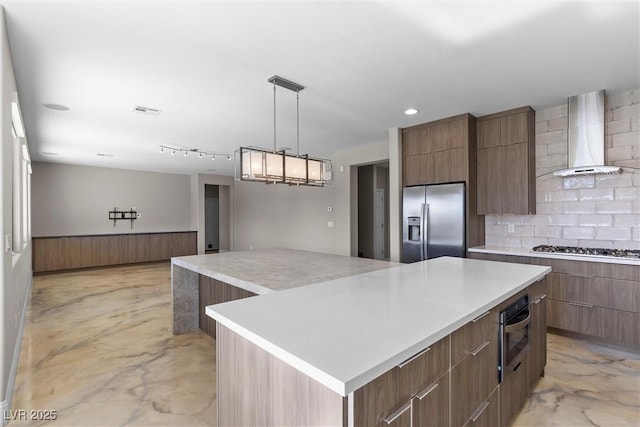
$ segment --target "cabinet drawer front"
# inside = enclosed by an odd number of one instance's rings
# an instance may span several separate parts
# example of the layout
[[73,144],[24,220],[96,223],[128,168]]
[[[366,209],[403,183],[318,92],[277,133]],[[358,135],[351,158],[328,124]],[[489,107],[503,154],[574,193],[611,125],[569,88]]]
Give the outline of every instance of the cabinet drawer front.
[[481,315],[461,328],[451,334],[451,362],[453,366],[468,355],[475,348],[487,341],[494,343],[496,342],[496,335],[498,328],[498,311],[494,310]]
[[567,302],[548,299],[547,312],[547,326],[594,336],[600,336],[603,323],[600,311],[594,307],[582,306]]
[[472,414],[469,420],[465,426],[472,427],[494,427],[499,425],[500,411],[499,413],[498,393],[497,388],[488,398],[487,400],[483,401],[480,405]]
[[448,373],[438,378],[426,391],[429,392],[420,399],[419,396],[414,397],[413,404],[412,425],[417,426],[431,427],[449,426],[449,375]]
[[638,282],[615,279],[609,279],[598,277],[585,277],[564,273],[552,273],[550,276],[550,285],[549,294],[551,298],[562,301],[582,303],[599,307],[640,313],[640,283]]
[[449,335],[441,340],[430,346],[428,351],[415,358],[399,369],[400,373],[401,383],[409,385],[408,394],[403,394],[403,398],[408,398],[418,393],[434,381],[449,369],[450,350]]

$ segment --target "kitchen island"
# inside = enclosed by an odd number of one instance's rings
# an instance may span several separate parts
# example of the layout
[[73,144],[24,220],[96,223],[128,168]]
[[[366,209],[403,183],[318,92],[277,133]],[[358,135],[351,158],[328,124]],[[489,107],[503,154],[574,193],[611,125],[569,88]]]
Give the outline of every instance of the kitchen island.
[[[226,252],[214,254],[177,257],[172,258],[172,282],[173,334],[180,334],[196,330],[203,324],[204,309],[206,305],[280,291],[343,277],[356,275],[399,265],[384,261],[280,248],[247,251]],[[204,330],[214,336],[213,331]]]
[[407,425],[428,425],[427,419],[438,425],[463,426],[470,420],[508,424],[545,368],[540,351],[545,331],[532,314],[531,343],[528,355],[502,382],[500,413],[497,402],[498,312],[526,292],[531,297],[533,314],[544,297],[535,298],[551,268],[445,257],[336,279],[253,298],[206,307],[207,314],[217,321],[217,357],[218,425]]

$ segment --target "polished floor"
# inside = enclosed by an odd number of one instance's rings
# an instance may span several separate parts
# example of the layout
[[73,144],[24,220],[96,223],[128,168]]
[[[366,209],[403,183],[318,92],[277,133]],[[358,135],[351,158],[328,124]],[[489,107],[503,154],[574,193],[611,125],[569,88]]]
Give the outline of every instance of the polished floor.
[[[102,269],[34,277],[33,286],[13,403],[8,417],[20,418],[26,415],[27,420],[14,419],[8,425],[95,426],[215,426],[215,342],[203,333],[193,333],[177,336],[171,335],[170,268],[168,262],[138,266]],[[549,335],[547,375],[540,380],[534,393],[514,423],[518,426],[638,426],[640,422],[640,356],[556,335]],[[39,421],[30,418],[53,414],[45,411],[55,411],[56,421]]]

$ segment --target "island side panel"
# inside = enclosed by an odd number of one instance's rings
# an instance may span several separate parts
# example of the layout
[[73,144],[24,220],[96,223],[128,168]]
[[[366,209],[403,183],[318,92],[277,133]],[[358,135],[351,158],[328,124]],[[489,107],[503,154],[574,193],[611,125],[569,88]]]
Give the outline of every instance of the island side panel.
[[181,334],[197,330],[199,326],[198,307],[199,307],[198,294],[198,273],[181,267],[172,262],[172,281],[173,331],[174,335]]
[[217,338],[216,342],[218,425],[231,426],[341,426],[346,425],[346,398],[341,396],[218,323],[216,329]]
[[198,312],[199,320],[199,328],[206,333],[215,339],[216,337],[216,321],[207,315],[205,311],[206,306],[212,305],[235,300],[250,297],[258,295],[252,292],[229,284],[200,274],[199,277],[199,308]]

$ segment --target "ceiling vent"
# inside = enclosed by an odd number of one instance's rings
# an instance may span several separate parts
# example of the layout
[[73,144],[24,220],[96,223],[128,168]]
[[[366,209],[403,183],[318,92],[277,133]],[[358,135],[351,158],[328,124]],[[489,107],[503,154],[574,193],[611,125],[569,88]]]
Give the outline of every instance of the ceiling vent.
[[157,117],[158,116],[159,116],[162,111],[161,109],[152,108],[138,105],[134,107],[133,111],[137,113],[153,116]]

